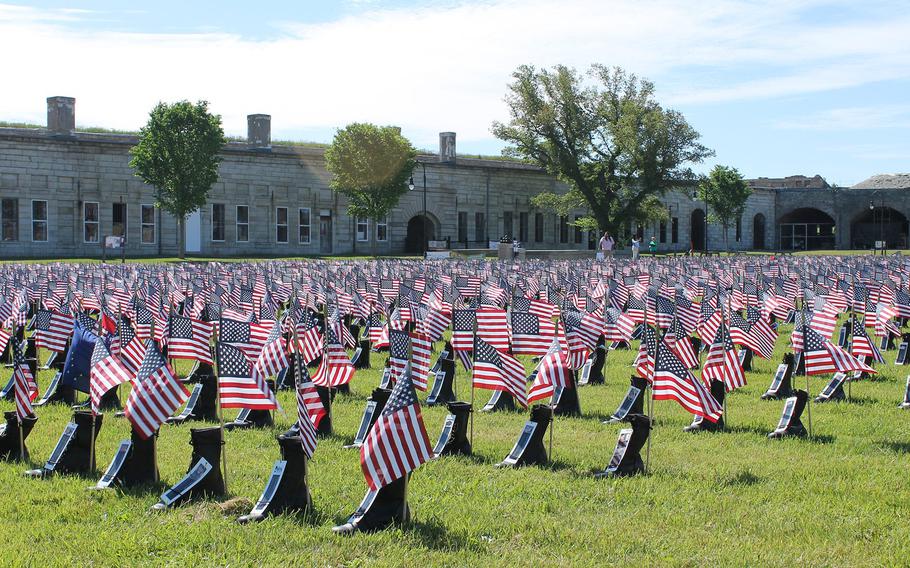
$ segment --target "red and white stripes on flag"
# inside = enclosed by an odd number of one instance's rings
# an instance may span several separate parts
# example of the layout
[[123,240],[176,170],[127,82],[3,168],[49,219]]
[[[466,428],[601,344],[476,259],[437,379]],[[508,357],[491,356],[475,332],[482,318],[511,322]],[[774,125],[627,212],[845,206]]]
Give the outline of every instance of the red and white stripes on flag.
[[488,306],[482,306],[476,310],[477,326],[477,335],[486,342],[498,350],[503,352],[508,351],[511,341],[507,312],[499,308]]
[[13,345],[13,361],[14,393],[16,404],[17,417],[21,420],[34,415],[34,411],[32,403],[38,395],[38,386],[29,366],[17,344],[14,340]]
[[36,349],[44,348],[56,352],[62,352],[66,349],[66,345],[72,334],[74,325],[74,321],[72,317],[63,314],[56,311],[46,310],[39,310],[35,320],[35,327]]
[[172,315],[169,322],[167,339],[168,357],[174,359],[187,359],[199,361],[203,363],[212,364],[211,349],[211,343],[212,327],[210,323],[200,320],[176,315]]
[[428,387],[428,378],[432,348],[432,342],[429,336],[419,333],[410,333],[411,347],[411,360],[413,372],[412,377],[415,388],[425,392]]
[[870,373],[877,373],[874,369],[857,359],[841,348],[833,344],[810,327],[804,327],[803,354],[805,362],[805,371],[807,375],[814,375],[838,372],[862,371]]
[[431,459],[433,455],[431,443],[427,434],[411,379],[410,368],[403,375],[396,383],[381,414],[369,432],[360,449],[361,467],[367,483],[372,490],[377,490],[408,474],[421,464]]
[[657,355],[654,367],[653,394],[653,400],[675,400],[689,412],[712,422],[717,422],[722,413],[722,408],[705,387],[668,348],[662,341],[657,348]]
[[718,380],[724,383],[726,392],[730,392],[746,385],[746,378],[730,335],[724,323],[719,328],[709,349],[702,373],[702,379],[707,382],[711,380]]
[[552,320],[544,319],[534,314],[527,312],[511,312],[512,341],[512,352],[516,354],[543,355],[547,353],[555,337],[556,327]]
[[[314,384],[306,377],[305,381],[299,381],[296,387],[296,397],[298,416],[298,426],[302,447],[308,458],[312,458],[317,445],[316,428],[322,417],[326,414]],[[300,367],[302,373],[306,373],[305,367]]]
[[548,352],[540,361],[535,378],[528,395],[528,405],[553,395],[555,387],[570,388],[575,388],[574,375],[557,343],[553,344]]
[[125,415],[142,439],[150,438],[160,426],[188,399],[190,394],[164,359],[158,347],[151,339],[146,342],[145,356],[135,379],[136,383],[131,391],[125,406]]
[[355,371],[345,350],[338,343],[332,343],[326,345],[322,359],[312,379],[316,385],[334,387],[349,383],[353,376]]
[[278,408],[277,402],[263,377],[253,371],[253,366],[242,349],[220,341],[217,348],[218,362],[218,383],[220,403],[222,408],[247,408],[257,410],[272,410]]
[[99,336],[96,340],[90,363],[90,385],[91,407],[92,412],[96,414],[100,413],[100,403],[102,398],[107,392],[121,384],[131,380],[132,374],[110,353],[103,340]]
[[510,393],[518,403],[525,407],[527,406],[526,382],[524,366],[516,359],[506,353],[498,351],[491,345],[479,337],[475,338],[472,381],[475,388],[505,391]]

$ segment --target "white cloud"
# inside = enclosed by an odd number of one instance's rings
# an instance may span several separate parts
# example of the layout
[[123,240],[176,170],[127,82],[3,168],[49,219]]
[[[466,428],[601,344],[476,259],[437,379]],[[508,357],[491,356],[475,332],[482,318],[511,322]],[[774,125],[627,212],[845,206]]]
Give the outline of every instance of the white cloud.
[[78,124],[137,129],[158,100],[206,98],[224,118],[227,132],[244,135],[246,113],[272,113],[274,137],[290,137],[303,130],[339,127],[357,119],[399,125],[417,146],[433,148],[439,131],[456,130],[462,144],[489,139],[490,122],[507,118],[502,99],[512,71],[522,63],[544,66],[563,63],[585,69],[592,61],[619,65],[657,82],[659,98],[673,104],[694,104],[815,92],[910,76],[910,18],[904,13],[856,18],[828,18],[834,23],[816,24],[799,17],[804,11],[830,8],[832,15],[848,3],[815,0],[752,2],[741,0],[692,3],[685,0],[562,0],[500,0],[387,11],[361,2],[362,10],[331,22],[305,25],[285,21],[273,39],[261,41],[224,33],[146,34],[86,31],[75,21],[91,14],[0,5],[0,51],[4,57],[4,76],[12,87],[0,91],[4,120],[44,121],[44,98],[50,95],[76,96]]
[[910,128],[910,104],[887,104],[876,106],[862,106],[828,109],[809,115],[787,120],[776,121],[775,127],[782,129],[832,131],[876,129]]

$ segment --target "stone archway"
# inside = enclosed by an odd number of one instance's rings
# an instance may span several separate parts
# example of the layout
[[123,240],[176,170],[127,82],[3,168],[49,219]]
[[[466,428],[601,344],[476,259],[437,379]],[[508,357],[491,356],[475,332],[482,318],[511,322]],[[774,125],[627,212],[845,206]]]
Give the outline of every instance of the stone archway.
[[405,242],[405,252],[412,253],[418,254],[426,251],[427,241],[436,240],[436,226],[431,217],[420,214],[410,218],[407,225],[407,230]]
[[755,250],[761,250],[766,248],[765,237],[765,216],[761,213],[757,213],[753,219],[753,243],[752,248]]
[[863,210],[851,221],[850,230],[851,241],[850,246],[855,249],[870,249],[874,247],[876,241],[884,241],[886,248],[907,248],[910,225],[906,216],[900,212],[890,207],[872,205],[867,209]]
[[823,250],[836,248],[835,235],[835,220],[827,213],[818,209],[809,207],[805,207],[792,210],[779,218],[778,223],[780,250]]

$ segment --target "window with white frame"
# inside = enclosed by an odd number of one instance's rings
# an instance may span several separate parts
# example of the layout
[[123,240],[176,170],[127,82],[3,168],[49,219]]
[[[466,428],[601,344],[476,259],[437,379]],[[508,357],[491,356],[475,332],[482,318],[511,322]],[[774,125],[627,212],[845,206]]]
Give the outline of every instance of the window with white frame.
[[376,240],[380,242],[388,241],[388,227],[387,218],[385,218],[376,221]]
[[154,205],[146,204],[140,204],[141,244],[155,244],[157,241],[157,233],[156,210]]
[[96,243],[100,242],[99,202],[83,202],[83,216],[84,238],[84,243]]
[[311,240],[311,213],[310,208],[299,208],[298,213],[299,228],[298,236],[299,244],[310,244]]
[[369,224],[367,219],[361,218],[357,218],[356,225],[356,240],[359,242],[366,242],[368,238],[369,231],[368,230]]
[[288,207],[276,207],[276,243],[288,243],[289,236],[288,229]]
[[236,238],[237,242],[249,242],[249,207],[245,205],[238,205],[236,208]]
[[48,239],[48,202],[45,200],[32,200],[32,241],[39,242],[46,242]]
[[3,198],[0,202],[0,238],[3,241],[18,241],[18,200],[14,198]]

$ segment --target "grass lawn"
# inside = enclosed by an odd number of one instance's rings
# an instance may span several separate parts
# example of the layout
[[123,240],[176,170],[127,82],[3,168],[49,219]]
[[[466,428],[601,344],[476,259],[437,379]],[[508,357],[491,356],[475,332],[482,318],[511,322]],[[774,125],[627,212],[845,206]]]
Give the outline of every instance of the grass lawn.
[[[0,485],[6,489],[0,507],[5,545],[0,555],[3,566],[77,565],[286,566],[317,565],[638,565],[901,565],[910,559],[908,468],[910,456],[909,412],[898,409],[907,371],[888,364],[878,378],[853,384],[851,403],[812,405],[815,439],[768,440],[784,403],[759,401],[783,352],[790,326],[784,326],[773,361],[757,360],[747,387],[728,398],[728,432],[694,435],[680,431],[692,418],[674,402],[656,402],[650,475],[610,481],[595,481],[590,474],[606,465],[621,426],[600,424],[617,406],[627,387],[634,351],[611,352],[606,364],[607,385],[581,388],[582,418],[556,420],[554,462],[548,467],[499,470],[492,467],[507,455],[528,415],[524,412],[475,415],[474,458],[445,458],[422,466],[413,474],[408,495],[416,519],[410,526],[346,538],[334,536],[330,529],[353,512],[366,490],[356,450],[341,449],[354,437],[367,395],[378,382],[383,355],[373,354],[373,370],[357,372],[350,397],[337,397],[333,408],[335,435],[320,442],[309,471],[316,512],[310,517],[284,516],[241,527],[234,520],[255,502],[279,453],[274,437],[292,423],[295,404],[290,392],[280,392],[279,399],[289,416],[278,415],[275,429],[229,432],[227,450],[230,499],[190,504],[162,513],[148,512],[162,490],[87,492],[96,479],[69,477],[35,480],[23,478],[24,463],[0,463]],[[163,481],[173,483],[183,475],[190,461],[189,427],[163,426],[159,440],[159,465]],[[47,458],[72,412],[65,407],[38,408],[39,420],[27,442],[36,468]],[[127,421],[107,413],[96,445],[101,470],[129,431]],[[446,412],[440,407],[422,409],[430,436],[435,444]],[[465,371],[459,367],[458,384],[462,399],[470,398]],[[826,378],[811,378],[811,393],[818,394]],[[38,377],[42,390],[52,377],[46,370]],[[489,393],[477,391],[478,407]],[[13,402],[2,401],[2,410],[12,410]]]

